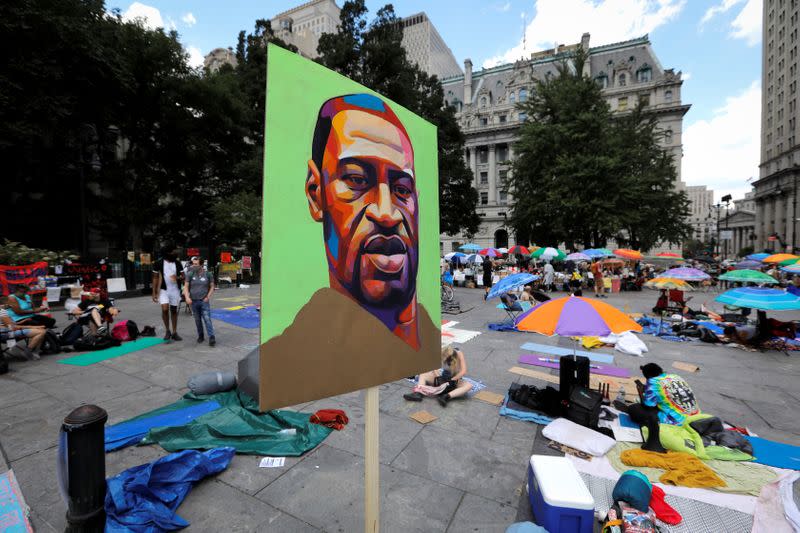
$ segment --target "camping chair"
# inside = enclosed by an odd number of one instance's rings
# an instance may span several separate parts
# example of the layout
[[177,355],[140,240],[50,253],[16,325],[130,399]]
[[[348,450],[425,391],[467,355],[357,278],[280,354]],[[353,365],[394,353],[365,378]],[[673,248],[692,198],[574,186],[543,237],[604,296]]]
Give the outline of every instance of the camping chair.
[[505,311],[511,322],[513,324],[519,315],[531,308],[530,302],[522,302],[507,293],[500,295],[501,303],[497,307]]

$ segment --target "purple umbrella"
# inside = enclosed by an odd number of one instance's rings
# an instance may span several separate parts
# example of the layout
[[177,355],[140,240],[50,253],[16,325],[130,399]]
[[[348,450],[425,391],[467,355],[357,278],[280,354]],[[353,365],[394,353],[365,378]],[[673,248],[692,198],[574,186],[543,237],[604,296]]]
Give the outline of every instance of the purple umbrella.
[[678,279],[686,281],[700,281],[711,278],[711,276],[704,272],[698,269],[685,267],[676,268],[670,269],[658,276],[659,277],[666,277]]
[[757,270],[765,266],[760,261],[750,260],[745,260],[738,263],[733,268],[737,270],[748,269],[753,269]]

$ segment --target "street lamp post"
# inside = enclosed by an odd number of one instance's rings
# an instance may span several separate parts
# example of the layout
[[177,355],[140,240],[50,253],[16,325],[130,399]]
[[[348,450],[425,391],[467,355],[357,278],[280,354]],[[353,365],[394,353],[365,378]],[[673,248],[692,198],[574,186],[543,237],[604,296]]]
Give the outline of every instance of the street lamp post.
[[729,215],[728,211],[730,202],[732,200],[732,196],[729,194],[722,197],[721,201],[725,203],[726,215],[725,219],[726,225],[725,227],[726,231],[726,239],[724,249],[724,259],[728,259],[728,241],[727,237],[729,237],[728,231]]
[[716,238],[715,249],[714,253],[719,254],[721,250],[720,241],[720,210],[722,206],[722,203],[718,203],[711,206],[716,210],[716,218],[717,216],[716,225]]
[[790,253],[795,253],[796,248],[796,244],[797,236],[796,238],[797,229],[796,225],[797,217],[797,184],[798,164],[794,163],[793,184],[793,206],[792,229],[792,249]]

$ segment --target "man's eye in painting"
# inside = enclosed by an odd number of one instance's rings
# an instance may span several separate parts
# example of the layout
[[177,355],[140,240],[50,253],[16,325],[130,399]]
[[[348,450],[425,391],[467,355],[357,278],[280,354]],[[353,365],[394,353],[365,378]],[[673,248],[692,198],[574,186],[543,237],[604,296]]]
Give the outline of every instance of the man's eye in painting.
[[352,174],[348,174],[342,177],[342,179],[348,186],[351,189],[357,191],[363,191],[367,189],[371,186],[371,182],[370,178],[362,175]]
[[402,199],[407,199],[412,195],[412,190],[405,186],[401,184],[394,185],[394,192]]

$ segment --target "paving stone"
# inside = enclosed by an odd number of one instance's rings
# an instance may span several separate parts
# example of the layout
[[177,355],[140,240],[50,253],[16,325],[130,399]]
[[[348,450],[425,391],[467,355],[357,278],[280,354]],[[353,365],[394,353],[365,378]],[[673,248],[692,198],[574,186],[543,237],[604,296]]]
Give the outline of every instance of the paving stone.
[[[279,479],[255,496],[317,527],[333,532],[347,532],[363,530],[363,487],[364,465],[361,457],[323,445]],[[417,532],[444,531],[457,507],[462,495],[460,490],[446,486],[382,465],[380,471],[381,501],[381,530],[389,532]]]
[[17,379],[14,375],[9,373],[0,377],[0,408],[25,402],[44,397],[45,394],[24,382]]
[[255,455],[236,455],[228,468],[216,476],[219,480],[250,495],[254,495],[287,472],[298,463],[304,459],[307,455],[299,457],[286,457],[284,466],[277,468],[264,468],[258,467],[262,457]]
[[746,400],[743,402],[752,409],[773,428],[793,432],[800,435],[800,425],[798,425],[797,412],[797,403],[791,404],[785,401],[781,403],[763,402],[752,400]]
[[82,367],[81,371],[40,381],[33,384],[35,388],[60,400],[69,406],[76,407],[84,403],[92,403],[96,404],[113,398],[144,390],[151,386],[148,382],[100,365],[92,365],[87,367]]
[[454,533],[479,532],[484,533],[504,533],[507,527],[516,521],[517,509],[513,506],[503,504],[467,493],[464,497],[447,531]]
[[109,417],[106,425],[113,425],[128,419],[175,402],[179,400],[182,395],[173,390],[165,389],[158,386],[150,386],[143,390],[101,402],[99,406],[106,410]]
[[2,409],[3,416],[0,420],[0,442],[9,461],[14,461],[20,458],[56,445],[60,428],[64,418],[72,410],[62,402],[50,397],[45,397]]
[[11,465],[17,478],[26,501],[38,519],[37,522],[45,523],[57,531],[64,531],[66,524],[66,507],[61,497],[56,476],[56,466],[57,448],[50,449],[29,455],[19,460],[12,461]]
[[193,362],[179,357],[165,357],[163,363],[157,368],[142,371],[135,374],[135,377],[145,381],[168,389],[177,390],[185,387],[190,377],[200,373],[208,372],[217,370],[216,368],[202,364]]

